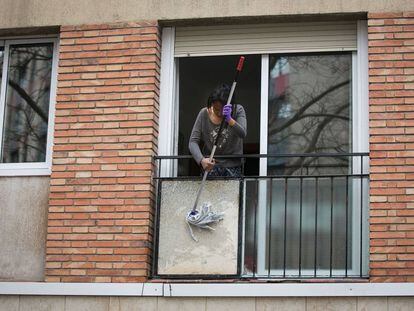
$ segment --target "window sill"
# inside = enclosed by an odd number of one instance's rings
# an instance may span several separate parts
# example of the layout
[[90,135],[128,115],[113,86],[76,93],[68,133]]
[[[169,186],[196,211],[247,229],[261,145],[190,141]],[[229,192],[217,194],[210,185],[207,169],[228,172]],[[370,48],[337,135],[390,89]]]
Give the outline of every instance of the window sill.
[[9,176],[7,177],[22,176],[50,176],[51,174],[51,168],[40,165],[34,165],[30,163],[28,164],[23,165],[17,164],[0,164],[0,177],[5,176],[3,177]]
[[0,295],[38,295],[81,296],[147,296],[170,297],[331,297],[335,296],[339,297],[402,296],[414,296],[414,283],[340,283],[334,284],[330,283],[310,284],[229,284],[222,283],[208,284],[198,284],[194,283],[182,284],[150,283],[55,283],[33,282],[0,282]]

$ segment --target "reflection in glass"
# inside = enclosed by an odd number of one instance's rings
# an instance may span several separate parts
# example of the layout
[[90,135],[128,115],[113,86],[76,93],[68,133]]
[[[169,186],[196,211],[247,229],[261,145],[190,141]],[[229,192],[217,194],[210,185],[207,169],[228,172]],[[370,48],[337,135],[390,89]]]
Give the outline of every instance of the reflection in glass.
[[48,119],[51,76],[53,49],[53,44],[28,45],[18,45],[10,46],[10,50],[6,96],[6,100],[2,144],[2,163],[8,163],[31,162],[45,162],[46,152]]
[[0,47],[0,91],[1,89],[2,74],[3,68],[3,63],[4,55],[4,51],[2,47]]
[[[270,57],[268,121],[268,153],[277,154],[326,153],[347,153],[351,151],[350,136],[351,88],[351,54],[324,54],[320,55],[304,55],[284,56],[274,55]],[[347,173],[348,165],[348,158],[344,157],[326,158],[317,158],[313,157],[303,158],[293,157],[295,158],[276,158],[268,160],[268,174],[279,174],[288,175],[304,173],[303,168],[312,170],[305,173],[339,173],[340,167],[342,173]]]
[[[343,153],[351,152],[351,116],[351,54],[300,55],[286,56],[274,55],[270,57],[269,82],[268,152],[272,154]],[[267,227],[267,258],[266,269],[281,269],[285,263],[290,271],[307,270],[325,270],[329,268],[343,270],[346,265],[346,232],[352,231],[344,225],[352,221],[345,222],[346,207],[351,192],[346,192],[346,178],[312,178],[275,179],[268,183],[267,189],[269,205]],[[281,157],[268,160],[268,175],[298,175],[315,176],[349,173],[350,158],[346,157]]]
[[[223,83],[230,84],[234,76],[234,67],[237,63],[239,56],[235,55],[228,55],[224,56],[192,57],[187,57],[176,59],[179,64],[178,99],[179,105],[178,146],[177,150],[179,155],[184,155],[189,154],[188,143],[192,128],[200,109],[206,106],[206,102],[211,92],[219,85]],[[246,112],[247,120],[247,136],[244,140],[243,147],[244,154],[255,154],[259,153],[259,127],[254,125],[259,123],[260,103],[260,73],[261,59],[260,55],[247,55],[245,61],[243,72],[239,77],[235,95],[236,101],[243,106]],[[190,160],[180,160],[178,167],[178,176],[200,176],[199,165],[192,159]],[[258,159],[247,159],[244,166],[245,175],[257,175],[258,171]],[[204,74],[197,74],[202,71]]]
[[[291,155],[287,157],[280,156],[267,159],[267,175],[275,177],[245,184],[246,198],[246,218],[253,219],[253,224],[246,220],[245,233],[245,253],[244,274],[254,273],[270,276],[315,276],[344,275],[355,263],[353,257],[358,245],[353,243],[352,231],[358,230],[355,226],[354,212],[351,204],[353,196],[353,181],[344,175],[352,173],[352,156],[321,157],[316,155],[331,153],[335,154],[352,152],[351,113],[351,98],[352,55],[348,53],[337,54],[269,55],[268,124],[268,153],[278,155]],[[311,154],[300,158],[298,154]]]

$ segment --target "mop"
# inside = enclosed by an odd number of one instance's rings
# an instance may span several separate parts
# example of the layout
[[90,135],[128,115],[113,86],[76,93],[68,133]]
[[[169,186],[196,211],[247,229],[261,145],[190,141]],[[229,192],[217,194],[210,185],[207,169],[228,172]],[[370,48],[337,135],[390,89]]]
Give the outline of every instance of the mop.
[[[192,209],[187,213],[186,220],[189,230],[191,236],[194,241],[198,242],[198,240],[195,236],[193,232],[192,227],[193,226],[203,229],[214,230],[210,225],[217,223],[224,218],[224,212],[215,212],[213,211],[210,203],[206,202],[203,203],[201,209],[197,211],[197,207],[199,199],[203,190],[208,173],[208,171],[205,171],[203,177],[200,188],[199,188],[195,202]],[[237,65],[235,78],[232,84],[229,96],[226,103],[230,105],[233,95],[237,82],[238,76],[242,69],[245,57],[241,56],[239,60]],[[219,130],[215,139],[213,147],[209,158],[211,162],[212,161],[217,147],[218,141],[224,126],[225,122],[223,117]],[[233,115],[235,112],[235,107],[233,107]]]

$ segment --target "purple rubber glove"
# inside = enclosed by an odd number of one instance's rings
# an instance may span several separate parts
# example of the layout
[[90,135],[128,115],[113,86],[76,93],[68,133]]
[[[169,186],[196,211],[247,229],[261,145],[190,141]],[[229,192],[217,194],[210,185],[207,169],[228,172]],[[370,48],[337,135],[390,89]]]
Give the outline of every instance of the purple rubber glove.
[[227,123],[232,119],[232,105],[230,104],[225,104],[223,108],[222,113]]

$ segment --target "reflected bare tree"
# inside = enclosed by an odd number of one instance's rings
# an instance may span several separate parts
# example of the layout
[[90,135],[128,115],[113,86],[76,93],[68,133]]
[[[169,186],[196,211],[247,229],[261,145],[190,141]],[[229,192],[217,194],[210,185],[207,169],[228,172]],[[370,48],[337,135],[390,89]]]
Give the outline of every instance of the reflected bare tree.
[[33,162],[44,161],[46,153],[49,101],[53,48],[52,44],[42,44],[44,45],[22,46],[10,46],[10,52],[8,74],[8,84],[6,100],[5,121],[3,144],[2,162]]
[[[351,60],[349,55],[317,55],[313,56],[270,57],[270,76],[268,134],[268,145],[272,153],[287,153],[291,154],[304,153],[345,153],[350,151],[350,93],[349,89],[351,84],[350,75]],[[346,170],[348,166],[348,157],[337,158],[295,157],[277,159],[270,161],[269,168],[273,173],[288,175],[303,173],[303,169],[321,172],[334,171],[341,167]]]

